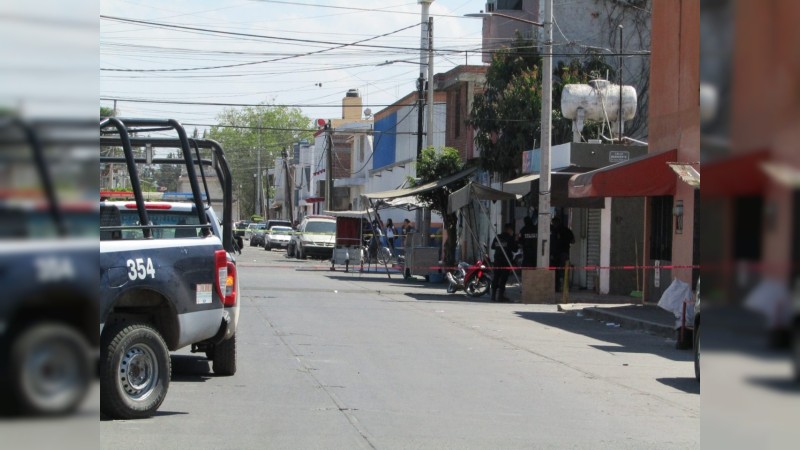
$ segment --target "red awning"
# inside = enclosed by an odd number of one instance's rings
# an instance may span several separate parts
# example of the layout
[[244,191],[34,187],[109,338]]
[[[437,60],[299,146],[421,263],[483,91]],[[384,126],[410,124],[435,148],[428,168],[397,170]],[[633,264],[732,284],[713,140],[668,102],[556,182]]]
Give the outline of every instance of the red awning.
[[760,150],[730,157],[712,162],[705,162],[700,166],[703,178],[702,196],[707,197],[726,197],[755,196],[760,195],[764,192],[768,177],[762,168],[762,164],[771,158],[768,150]]
[[573,176],[569,181],[569,198],[620,197],[633,197],[675,195],[676,174],[667,163],[677,161],[677,148],[668,151],[646,155],[589,172]]

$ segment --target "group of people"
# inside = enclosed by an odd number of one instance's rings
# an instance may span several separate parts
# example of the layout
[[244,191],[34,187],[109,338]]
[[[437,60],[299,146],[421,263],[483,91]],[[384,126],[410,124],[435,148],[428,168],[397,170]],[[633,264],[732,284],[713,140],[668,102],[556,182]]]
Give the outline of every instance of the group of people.
[[[495,267],[491,290],[491,300],[495,302],[508,302],[509,300],[505,295],[506,285],[513,266],[512,256],[521,246],[522,252],[522,267],[536,267],[536,262],[538,239],[538,229],[531,217],[524,217],[524,225],[516,235],[513,222],[506,224],[503,230],[494,240],[491,247],[494,252],[493,263]],[[568,263],[570,246],[575,242],[574,235],[570,229],[561,221],[560,217],[556,217],[551,220],[550,233],[550,265],[556,267],[556,291],[560,291],[564,276],[564,266]]]
[[392,218],[387,218],[385,225],[375,219],[372,224],[373,229],[380,229],[384,230],[387,243],[393,255],[397,255],[396,248],[402,248],[405,244],[405,240],[408,235],[413,232],[413,228],[409,219],[405,219],[399,229],[394,224]]

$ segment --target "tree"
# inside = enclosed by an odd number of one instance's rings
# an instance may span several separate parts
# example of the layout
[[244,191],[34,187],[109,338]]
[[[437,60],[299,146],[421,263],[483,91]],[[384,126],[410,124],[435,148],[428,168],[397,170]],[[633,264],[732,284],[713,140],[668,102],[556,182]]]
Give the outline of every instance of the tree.
[[113,108],[101,106],[100,109],[100,116],[101,118],[108,117],[114,117],[115,113]]
[[[541,134],[541,93],[542,79],[541,75],[542,59],[530,41],[525,41],[518,36],[511,47],[496,52],[486,75],[486,87],[483,93],[475,96],[468,123],[477,130],[475,141],[481,149],[481,163],[484,168],[500,175],[501,179],[511,179],[520,165],[522,152],[536,147]],[[552,92],[553,108],[553,120],[552,143],[556,145],[570,141],[572,137],[571,122],[560,116],[561,93],[565,84],[589,82],[590,75],[603,75],[614,72],[599,56],[591,56],[584,63],[576,59],[567,64],[559,63],[554,71]]]
[[302,114],[299,109],[275,106],[266,103],[255,107],[229,108],[220,113],[217,119],[218,125],[211,127],[208,133],[208,138],[218,141],[224,148],[233,176],[234,189],[241,187],[238,193],[243,218],[248,217],[256,211],[256,181],[258,149],[261,148],[261,171],[274,166],[275,157],[279,155],[281,150],[303,139],[309,139],[313,136],[309,128],[311,120]]
[[[444,178],[462,170],[464,166],[457,149],[450,147],[445,147],[439,152],[432,147],[428,147],[422,151],[417,161],[416,169],[417,179],[410,179],[411,186],[417,186]],[[443,227],[446,231],[448,238],[445,245],[443,260],[446,266],[451,267],[455,265],[456,234],[457,214],[448,212],[448,203],[449,195],[466,185],[467,179],[460,179],[446,186],[418,195],[419,199],[429,206],[431,210],[441,215],[443,220]]]
[[[153,175],[153,178],[159,187],[165,187],[167,191],[174,192],[178,191],[178,182],[182,169],[183,165],[179,164],[162,164],[157,167]],[[167,158],[172,159],[176,158],[175,153],[168,153]],[[181,158],[178,162],[183,162]]]

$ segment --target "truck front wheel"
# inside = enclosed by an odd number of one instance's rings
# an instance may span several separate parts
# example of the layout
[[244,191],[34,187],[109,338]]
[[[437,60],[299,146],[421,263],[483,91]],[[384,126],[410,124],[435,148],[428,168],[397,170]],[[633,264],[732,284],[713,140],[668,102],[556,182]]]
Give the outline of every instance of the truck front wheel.
[[122,323],[105,333],[101,349],[100,377],[101,389],[101,412],[104,416],[114,419],[134,419],[150,417],[157,411],[167,394],[171,373],[171,363],[169,353],[162,337],[152,326],[142,323],[126,324]]
[[55,415],[69,413],[79,406],[88,391],[92,377],[90,348],[86,338],[71,327],[58,323],[46,322],[34,325],[19,335],[12,346],[10,365],[10,391],[16,407],[23,413],[38,415]]

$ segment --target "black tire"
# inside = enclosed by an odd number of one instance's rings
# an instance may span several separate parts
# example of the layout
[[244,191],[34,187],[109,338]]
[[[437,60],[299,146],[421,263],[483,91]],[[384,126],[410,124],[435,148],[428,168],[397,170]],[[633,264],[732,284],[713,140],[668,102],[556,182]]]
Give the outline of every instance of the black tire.
[[211,359],[212,361],[212,369],[216,375],[227,376],[231,376],[235,374],[237,369],[236,358],[236,333],[233,336],[214,346]]
[[168,350],[162,337],[151,325],[142,323],[126,324],[122,323],[104,333],[100,359],[101,413],[110,419],[136,419],[150,417],[158,410],[168,391],[171,373],[171,362]]
[[465,291],[469,296],[474,297],[480,297],[486,294],[489,290],[491,285],[491,281],[488,276],[484,275],[477,279],[473,277],[465,286]]
[[[694,331],[694,367],[695,377],[698,382],[700,381],[700,344],[700,324],[696,323]],[[796,360],[797,356],[797,353],[795,353],[795,363],[796,375],[797,373],[797,364]]]
[[72,412],[82,403],[89,389],[93,375],[90,346],[86,338],[75,329],[66,325],[52,322],[43,322],[30,327],[17,336],[11,347],[9,366],[9,382],[8,389],[14,410],[24,414],[47,416],[59,415]]

